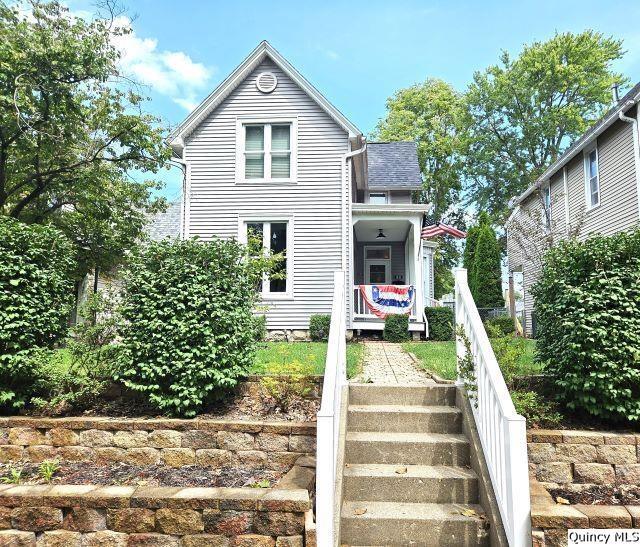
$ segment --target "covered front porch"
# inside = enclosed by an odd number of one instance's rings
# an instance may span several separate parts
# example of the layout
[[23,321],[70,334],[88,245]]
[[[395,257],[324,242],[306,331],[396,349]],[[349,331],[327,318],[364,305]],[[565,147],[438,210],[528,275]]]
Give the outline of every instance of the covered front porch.
[[432,265],[433,244],[421,240],[422,222],[425,206],[405,204],[401,206],[360,204],[354,204],[352,214],[352,280],[350,310],[349,316],[351,328],[355,330],[384,330],[384,320],[377,316],[362,294],[362,286],[375,286],[391,285],[399,287],[412,287],[414,291],[413,303],[409,311],[409,330],[416,332],[424,331],[425,323],[423,311],[425,303],[432,295],[433,280]]

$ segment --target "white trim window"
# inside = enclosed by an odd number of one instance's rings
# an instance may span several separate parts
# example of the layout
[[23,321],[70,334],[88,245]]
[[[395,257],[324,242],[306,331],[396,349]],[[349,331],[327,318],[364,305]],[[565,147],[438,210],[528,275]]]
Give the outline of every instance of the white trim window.
[[364,245],[364,270],[365,284],[391,284],[391,246],[387,245]]
[[587,210],[597,207],[600,203],[601,198],[600,193],[599,168],[599,156],[597,146],[592,148],[584,152],[585,178],[585,186]]
[[545,228],[550,229],[551,227],[552,211],[552,207],[551,190],[550,183],[548,183],[542,187],[543,214],[543,224]]
[[279,272],[285,275],[275,278],[264,275],[259,289],[262,295],[263,300],[284,299],[292,298],[293,294],[293,239],[292,235],[293,227],[293,219],[274,219],[264,220],[260,218],[244,218],[240,224],[241,228],[239,236],[240,241],[246,244],[249,240],[250,233],[257,238],[261,238],[263,251],[272,254],[280,253],[284,255],[284,259],[279,265]]
[[368,194],[368,204],[380,205],[389,204],[389,193],[384,191],[379,191],[375,192],[371,190]]
[[290,183],[295,181],[296,173],[296,159],[297,123],[295,119],[272,120],[268,121],[237,119],[237,156],[236,161],[237,181],[249,183]]

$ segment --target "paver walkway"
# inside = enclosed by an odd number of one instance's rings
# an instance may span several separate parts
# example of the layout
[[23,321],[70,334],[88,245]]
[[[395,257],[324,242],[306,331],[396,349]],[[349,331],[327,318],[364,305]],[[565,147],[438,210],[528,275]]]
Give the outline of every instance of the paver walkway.
[[402,348],[400,344],[387,342],[368,341],[364,342],[364,357],[363,372],[353,381],[380,384],[401,384],[430,385],[435,383],[430,376],[416,366],[411,358]]

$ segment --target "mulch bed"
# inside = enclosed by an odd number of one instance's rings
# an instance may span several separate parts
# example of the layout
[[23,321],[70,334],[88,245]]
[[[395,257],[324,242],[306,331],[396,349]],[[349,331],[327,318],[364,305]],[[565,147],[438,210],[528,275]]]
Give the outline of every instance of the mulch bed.
[[562,488],[552,488],[548,490],[557,503],[559,497],[567,501],[572,505],[576,504],[597,505],[640,505],[640,486],[632,485],[614,486],[595,485],[577,490],[569,490]]
[[[262,487],[273,487],[285,473],[266,469],[251,469],[232,467],[211,468],[192,465],[175,468],[161,465],[145,466],[135,466],[122,463],[106,466],[87,463],[61,463],[50,484],[60,484],[120,486],[183,487],[240,487],[257,486],[260,482]],[[45,484],[44,479],[39,475],[39,464],[26,464],[22,466],[6,464],[0,464],[0,483],[5,482],[4,478],[9,476],[10,469],[21,469],[21,484]]]

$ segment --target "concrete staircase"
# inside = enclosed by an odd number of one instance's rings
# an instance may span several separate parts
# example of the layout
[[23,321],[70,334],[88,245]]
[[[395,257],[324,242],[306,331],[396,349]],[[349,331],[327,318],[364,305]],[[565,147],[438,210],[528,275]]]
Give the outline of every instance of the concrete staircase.
[[483,510],[478,504],[478,479],[469,465],[470,452],[468,440],[462,433],[462,413],[455,405],[455,387],[436,385],[419,386],[352,384],[349,388],[349,399],[343,473],[343,495],[340,526],[340,544],[352,546],[482,546],[490,545]]

